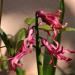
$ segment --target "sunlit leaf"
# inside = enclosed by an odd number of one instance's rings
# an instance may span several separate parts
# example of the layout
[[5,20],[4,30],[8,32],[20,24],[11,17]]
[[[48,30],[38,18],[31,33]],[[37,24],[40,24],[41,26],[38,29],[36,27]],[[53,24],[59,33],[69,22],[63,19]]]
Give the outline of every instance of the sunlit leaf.
[[25,28],[20,29],[16,34],[15,37],[15,45],[17,48],[18,49],[21,45],[23,40],[25,39],[27,32]]
[[25,22],[27,25],[33,25],[31,24],[35,23],[35,18],[27,18],[26,17]]
[[49,31],[53,29],[48,25],[39,25],[39,29]]
[[7,58],[3,56],[3,57],[0,58],[0,61],[2,61],[2,64],[0,64],[1,69],[4,70],[8,70],[8,62]]
[[75,28],[73,27],[66,27],[61,30],[63,31],[75,31]]
[[16,70],[16,75],[25,75],[25,71],[19,67],[17,67]]
[[[45,49],[44,57],[43,66],[43,75],[54,75],[55,73],[55,67],[54,66],[49,64],[49,62],[51,58],[49,54],[48,53],[47,49]],[[55,58],[54,60],[54,64],[56,64],[57,60]]]
[[20,29],[17,33],[16,32],[15,39],[18,41],[16,42],[20,42],[20,41],[25,39],[26,35],[27,32],[25,28]]
[[[48,25],[41,25],[40,24],[39,29],[48,31],[52,31],[52,27],[51,27]],[[64,27],[66,28],[62,28],[61,31],[66,31],[64,32],[69,31],[75,31],[75,28],[73,27]]]

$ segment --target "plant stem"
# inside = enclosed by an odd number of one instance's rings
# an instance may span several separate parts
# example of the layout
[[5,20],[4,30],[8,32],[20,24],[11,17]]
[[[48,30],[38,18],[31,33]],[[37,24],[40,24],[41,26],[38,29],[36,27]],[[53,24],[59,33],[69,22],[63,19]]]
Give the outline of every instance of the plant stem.
[[[60,16],[60,23],[62,24],[64,19],[65,9],[65,7],[64,0],[60,0],[60,9],[62,12]],[[62,32],[61,31],[57,37],[57,40],[60,44],[61,42],[61,36]]]
[[65,11],[65,7],[64,0],[60,0],[60,9],[62,12],[60,16],[60,22],[63,23]]
[[35,18],[36,18],[35,21],[35,26],[36,24],[35,29],[36,41],[36,57],[37,63],[38,75],[43,75],[42,62],[42,61],[41,48],[39,47],[40,39],[39,41],[39,36],[38,23],[38,16],[36,11]]

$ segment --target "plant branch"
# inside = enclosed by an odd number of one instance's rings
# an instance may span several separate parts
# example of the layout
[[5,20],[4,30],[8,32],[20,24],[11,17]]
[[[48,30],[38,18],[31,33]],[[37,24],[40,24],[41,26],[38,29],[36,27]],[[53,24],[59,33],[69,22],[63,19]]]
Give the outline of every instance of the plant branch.
[[35,21],[35,26],[36,24],[35,28],[36,40],[36,57],[37,63],[38,75],[43,75],[42,62],[42,61],[41,48],[40,49],[39,42],[40,44],[39,38],[39,34],[38,21],[38,16],[36,11],[35,18],[36,18]]

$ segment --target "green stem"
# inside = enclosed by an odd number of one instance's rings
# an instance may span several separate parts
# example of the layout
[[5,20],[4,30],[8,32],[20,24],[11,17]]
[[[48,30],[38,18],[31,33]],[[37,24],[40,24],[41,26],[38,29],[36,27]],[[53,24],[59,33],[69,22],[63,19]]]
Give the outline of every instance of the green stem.
[[[60,0],[60,9],[62,12],[60,16],[60,23],[62,24],[64,19],[65,9],[65,7],[64,0]],[[62,32],[61,31],[57,37],[57,40],[60,44],[61,42],[61,36]]]
[[64,0],[60,0],[60,9],[62,12],[60,17],[60,21],[62,24],[64,19],[65,7]]
[[35,22],[35,26],[36,24],[35,29],[35,31],[36,35],[35,33],[36,37],[36,57],[37,63],[38,75],[43,75],[42,62],[42,61],[41,48],[39,47],[40,39],[39,41],[39,36],[38,23],[38,16],[36,11],[35,18],[36,16]]
[[[62,12],[60,16],[60,23],[62,24],[64,19],[65,9],[65,7],[64,0],[60,0],[60,9]],[[61,36],[62,32],[60,32],[57,37],[57,40],[60,44],[61,42]]]

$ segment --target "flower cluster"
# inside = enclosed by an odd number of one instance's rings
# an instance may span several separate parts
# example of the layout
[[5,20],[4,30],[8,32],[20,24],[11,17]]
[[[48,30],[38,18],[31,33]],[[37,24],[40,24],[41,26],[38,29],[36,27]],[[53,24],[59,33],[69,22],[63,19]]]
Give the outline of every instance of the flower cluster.
[[[61,12],[63,11],[59,10],[58,10],[54,13],[50,13],[52,12],[47,13],[41,10],[42,11],[37,11],[38,17],[41,18],[42,22],[46,23],[47,24],[51,27],[52,27],[54,34],[52,39],[55,39],[60,29],[61,29],[67,26],[67,23],[64,24],[66,25],[62,25],[59,21]],[[48,33],[50,34],[49,31]]]
[[[50,60],[50,64],[53,63],[53,57],[54,57],[58,59],[68,61],[73,60],[71,58],[64,56],[65,51],[66,52],[75,53],[75,51],[70,50],[62,48],[64,47],[62,46],[61,46],[57,40],[56,39],[56,38],[58,34],[59,31],[60,33],[60,29],[64,28],[65,26],[66,25],[62,25],[59,20],[60,15],[61,11],[59,9],[57,12],[53,13],[49,12],[51,13],[45,13],[45,12],[41,10],[42,11],[38,11],[36,12],[39,20],[40,17],[42,21],[42,22],[46,23],[48,25],[52,28],[53,32],[53,33],[52,37],[50,34],[49,37],[51,37],[54,43],[49,42],[48,40],[42,37],[43,38],[39,38],[41,39],[41,44],[45,47],[47,48],[48,52],[52,59]],[[31,50],[33,46],[36,41],[34,35],[34,27],[30,27],[32,28],[29,28],[29,30],[27,38],[25,38],[22,44],[21,48],[20,48],[18,53],[16,53],[16,55],[10,59],[10,62],[13,70],[14,69],[15,70],[18,65],[19,67],[23,64],[20,64],[20,59],[25,55],[31,52]]]
[[58,59],[68,61],[73,60],[71,58],[64,56],[64,53],[68,52],[73,53],[75,53],[75,51],[62,48],[64,47],[62,46],[55,40],[54,41],[55,45],[51,43],[47,42],[49,41],[45,39],[42,39],[41,41],[44,46],[46,47],[49,53],[52,58],[50,61],[50,65],[52,63],[53,59],[53,57],[56,57]]
[[24,39],[21,47],[19,50],[19,51],[15,56],[10,59],[10,63],[13,70],[14,69],[15,70],[17,66],[21,67],[22,64],[20,64],[20,59],[25,55],[31,52],[32,47],[34,43],[33,31],[34,33],[33,29],[30,29],[28,34],[27,38]]
[[38,17],[41,18],[42,22],[43,22],[47,24],[52,27],[53,31],[53,36],[50,37],[53,39],[54,44],[53,44],[49,42],[48,41],[48,40],[43,38],[41,39],[42,45],[44,45],[47,49],[49,53],[52,58],[50,61],[50,64],[53,63],[53,57],[56,57],[58,59],[68,61],[73,60],[71,58],[64,56],[65,51],[66,52],[75,53],[75,51],[66,49],[63,48],[63,45],[62,47],[56,39],[57,36],[60,29],[64,28],[66,25],[67,24],[63,25],[61,24],[59,20],[60,15],[61,11],[61,10],[56,11],[58,12],[53,13],[49,12],[51,13],[47,13],[43,11],[37,11]]

